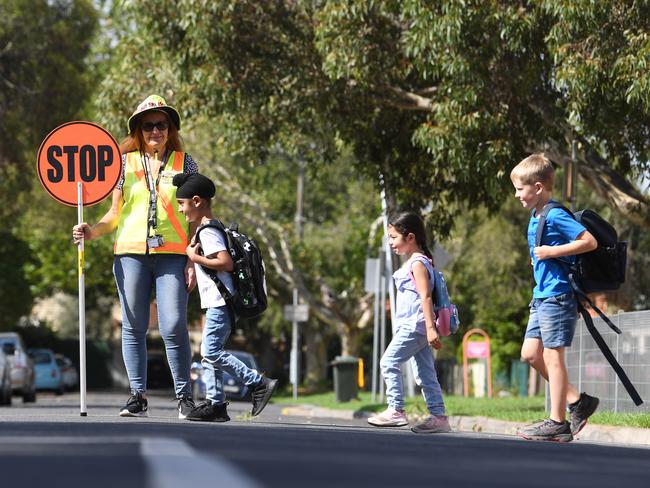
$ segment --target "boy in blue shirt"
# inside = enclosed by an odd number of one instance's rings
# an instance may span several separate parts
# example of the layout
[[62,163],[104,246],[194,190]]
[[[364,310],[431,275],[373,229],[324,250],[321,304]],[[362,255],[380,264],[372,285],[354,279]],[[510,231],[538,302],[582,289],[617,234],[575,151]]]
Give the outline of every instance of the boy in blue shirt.
[[[186,250],[188,257],[194,264],[201,301],[201,307],[206,310],[206,318],[201,349],[206,387],[206,401],[199,404],[186,416],[187,420],[199,421],[225,422],[230,420],[223,387],[223,370],[232,376],[239,379],[252,390],[252,416],[258,416],[269,401],[277,386],[277,380],[264,377],[224,349],[231,331],[232,317],[229,308],[214,282],[203,267],[215,270],[219,279],[231,293],[235,291],[232,278],[233,262],[227,249],[224,235],[215,228],[207,228],[201,232],[201,243],[197,243],[194,236]],[[178,187],[176,194],[180,211],[190,223],[205,224],[214,219],[211,209],[211,200],[215,193],[215,186],[210,179],[198,173],[189,174],[183,173],[174,176],[173,184]]]
[[[539,214],[551,198],[555,175],[552,163],[542,154],[532,154],[513,168],[510,177],[516,191],[515,195],[526,209],[532,210],[527,232],[528,243],[535,282],[530,309],[530,315],[520,355],[549,382],[551,409],[550,418],[519,430],[519,435],[526,439],[568,442],[582,429],[597,407],[599,399],[579,392],[568,381],[568,375],[564,359],[565,349],[571,345],[577,320],[577,301],[569,280],[569,264],[575,262],[575,255],[591,251],[597,248],[597,241],[586,229],[563,210],[558,208],[551,209],[546,219],[540,246],[536,247],[536,236]],[[566,421],[566,409],[569,402],[570,422]]]

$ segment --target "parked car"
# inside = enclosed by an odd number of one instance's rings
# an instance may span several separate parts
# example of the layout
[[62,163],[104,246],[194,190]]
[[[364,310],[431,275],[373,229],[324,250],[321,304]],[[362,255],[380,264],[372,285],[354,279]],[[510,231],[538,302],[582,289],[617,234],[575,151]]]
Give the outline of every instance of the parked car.
[[10,345],[5,345],[0,348],[0,405],[11,405],[12,399],[11,372],[11,364],[9,360],[9,356],[5,352],[11,349]]
[[[234,378],[224,370],[223,377],[224,393],[228,399],[235,400],[250,400],[251,392],[250,388],[242,383],[238,378]],[[192,363],[191,370],[191,377],[193,396],[195,401],[203,400],[206,396],[206,388],[203,376],[204,369],[199,359]],[[255,357],[248,352],[236,350],[228,350],[228,352],[236,357],[251,369],[257,370],[258,366]]]
[[58,395],[64,394],[64,388],[63,377],[60,368],[57,363],[54,352],[49,349],[30,349],[29,353],[34,362],[35,374],[35,384],[37,390],[49,390],[53,391]]
[[61,371],[63,379],[64,388],[68,391],[76,389],[79,381],[79,377],[76,369],[74,365],[71,360],[67,357],[60,354],[55,354],[55,358],[58,365]]
[[20,335],[14,332],[4,332],[0,334],[0,344],[9,358],[11,366],[11,381],[13,394],[21,395],[23,402],[36,402],[35,374],[34,363],[27,353],[26,348]]

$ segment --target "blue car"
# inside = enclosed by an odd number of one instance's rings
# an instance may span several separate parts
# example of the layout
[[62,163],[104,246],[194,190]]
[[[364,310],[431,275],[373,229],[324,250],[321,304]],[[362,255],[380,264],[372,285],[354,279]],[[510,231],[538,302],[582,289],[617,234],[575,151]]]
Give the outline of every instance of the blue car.
[[49,390],[53,391],[58,395],[63,395],[65,386],[60,368],[56,361],[55,353],[48,349],[29,349],[29,355],[33,358],[35,373],[35,385],[37,390]]
[[[234,378],[224,371],[223,376],[224,392],[227,398],[231,400],[250,400],[251,393],[250,388],[245,385],[238,379]],[[206,386],[203,377],[203,373],[204,369],[200,361],[194,361],[191,367],[191,376],[193,396],[195,401],[205,400],[206,395]],[[247,366],[252,369],[258,370],[258,366],[254,356],[247,352],[235,350],[226,350],[231,354],[235,356]]]

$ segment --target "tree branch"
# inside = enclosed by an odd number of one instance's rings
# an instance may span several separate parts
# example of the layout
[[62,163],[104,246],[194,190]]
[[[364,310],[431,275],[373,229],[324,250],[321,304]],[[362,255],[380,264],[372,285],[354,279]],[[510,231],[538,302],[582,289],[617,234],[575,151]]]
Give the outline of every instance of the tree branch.
[[608,163],[585,137],[576,134],[566,121],[554,117],[548,109],[530,103],[531,108],[540,115],[546,124],[562,131],[564,135],[564,141],[546,141],[542,149],[540,142],[535,142],[532,148],[534,152],[543,150],[554,162],[564,163],[572,159],[568,152],[572,139],[576,139],[580,144],[581,149],[578,153],[578,173],[596,193],[632,222],[644,228],[650,228],[650,202],[632,183],[614,171]]

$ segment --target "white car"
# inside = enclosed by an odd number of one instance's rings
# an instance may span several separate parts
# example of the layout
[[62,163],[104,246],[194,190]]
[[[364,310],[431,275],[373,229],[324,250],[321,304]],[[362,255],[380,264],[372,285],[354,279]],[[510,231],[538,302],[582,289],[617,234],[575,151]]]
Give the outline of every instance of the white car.
[[11,348],[10,346],[4,346],[0,348],[0,405],[11,405],[12,399],[11,372],[11,365],[9,361],[9,358],[5,351],[9,352]]
[[76,389],[78,385],[79,379],[77,371],[74,365],[70,359],[60,354],[55,355],[57,365],[58,365],[61,371],[64,386],[66,390],[70,391]]
[[0,334],[0,345],[9,357],[9,361],[11,365],[11,380],[13,393],[22,396],[24,402],[36,402],[35,373],[33,361],[28,354],[22,338],[18,333],[12,332],[4,332]]

